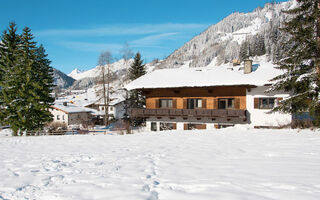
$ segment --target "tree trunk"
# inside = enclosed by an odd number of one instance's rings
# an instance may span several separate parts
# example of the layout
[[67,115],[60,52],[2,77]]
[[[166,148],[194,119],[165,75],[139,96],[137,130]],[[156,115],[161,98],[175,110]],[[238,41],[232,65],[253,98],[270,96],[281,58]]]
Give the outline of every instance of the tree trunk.
[[106,123],[109,124],[109,112],[110,96],[110,63],[108,63],[107,66],[107,107],[106,111],[107,109],[106,113],[107,119]]
[[109,125],[108,124],[108,112],[107,108],[108,110],[107,103],[106,91],[105,82],[105,70],[103,65],[102,67],[102,76],[103,92],[104,105],[105,115],[105,126]]

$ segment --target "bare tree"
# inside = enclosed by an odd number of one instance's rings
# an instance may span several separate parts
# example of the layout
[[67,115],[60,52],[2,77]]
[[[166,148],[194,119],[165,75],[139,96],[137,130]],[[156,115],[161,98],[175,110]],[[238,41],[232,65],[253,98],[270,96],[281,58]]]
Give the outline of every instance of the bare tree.
[[[99,84],[102,84],[102,89],[99,88],[97,92],[97,97],[98,95],[100,101],[103,97],[103,99],[105,115],[105,125],[107,126],[109,123],[109,114],[110,94],[110,81],[111,77],[110,66],[113,59],[112,55],[109,51],[105,51],[100,54],[98,61],[98,67],[99,65],[101,70],[100,72]],[[107,69],[107,70],[105,69],[106,67]],[[106,86],[107,84],[107,88]]]
[[124,63],[126,71],[126,73],[124,83],[125,83],[129,80],[128,75],[129,74],[128,71],[129,61],[134,55],[134,54],[130,47],[128,43],[126,42],[120,52],[122,56],[123,60],[124,58]]

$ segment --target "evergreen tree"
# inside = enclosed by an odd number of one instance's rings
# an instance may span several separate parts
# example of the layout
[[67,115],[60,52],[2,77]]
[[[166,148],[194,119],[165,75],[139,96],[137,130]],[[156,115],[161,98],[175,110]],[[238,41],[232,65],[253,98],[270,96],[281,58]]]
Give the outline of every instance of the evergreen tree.
[[249,48],[250,50],[249,46],[249,42],[247,40],[243,42],[240,47],[239,57],[241,61],[242,61],[249,58]]
[[34,130],[37,128],[36,123],[37,120],[35,119],[37,114],[36,104],[38,96],[36,91],[38,91],[40,86],[38,80],[36,68],[36,63],[35,61],[36,57],[35,52],[36,54],[36,42],[33,41],[34,37],[33,37],[29,28],[24,28],[21,37],[21,41],[22,43],[21,48],[22,52],[21,63],[16,74],[20,82],[22,83],[20,89],[19,87],[19,92],[21,100],[20,108],[21,112],[21,116],[19,116],[22,126],[19,130]]
[[53,87],[53,69],[49,66],[50,62],[47,58],[43,46],[37,47],[30,29],[25,27],[21,36],[16,33],[16,27],[14,23],[11,23],[8,30],[4,32],[1,38],[0,53],[0,70],[1,68],[0,81],[1,91],[0,98],[1,108],[0,115],[2,123],[10,125],[15,135],[22,134],[23,131],[36,131],[42,129],[46,123],[52,120],[52,117],[49,111],[50,106],[54,100],[50,95]]
[[54,103],[54,99],[51,95],[52,91],[55,86],[54,81],[54,75],[53,68],[50,66],[51,62],[47,57],[45,50],[42,44],[36,49],[35,56],[36,56],[35,61],[34,77],[37,82],[35,85],[34,90],[36,97],[34,103],[35,109],[36,107],[36,112],[34,116],[35,120],[35,124],[36,130],[42,130],[46,123],[52,121],[52,115],[49,110],[51,105]]
[[285,90],[293,92],[293,96],[285,100],[273,110],[278,112],[278,110],[294,114],[307,111],[317,118],[317,123],[320,124],[320,107],[319,98],[320,90],[319,71],[320,55],[319,38],[320,30],[319,21],[320,17],[319,2],[318,0],[300,0],[298,6],[285,12],[286,14],[290,15],[289,19],[281,30],[289,36],[289,39],[282,44],[282,46],[290,47],[288,51],[284,52],[284,56],[278,63],[280,67],[278,67],[286,72],[282,75],[278,76],[273,79],[277,81],[273,86],[272,90]]
[[132,81],[136,79],[145,74],[146,74],[145,65],[143,64],[143,60],[141,60],[141,56],[139,52],[137,53],[136,54],[134,58],[134,62],[132,63],[130,68],[129,69],[129,79]]
[[21,107],[23,103],[21,97],[21,93],[20,89],[25,80],[21,80],[22,77],[21,74],[24,71],[20,70],[22,53],[21,48],[21,37],[17,33],[16,24],[12,22],[9,25],[8,30],[4,31],[1,36],[0,49],[0,85],[1,89],[0,98],[0,118],[2,124],[10,125],[13,131],[13,135],[17,135],[19,130],[23,127],[23,125],[20,119],[21,119],[23,115]]
[[[129,79],[132,81],[146,74],[145,66],[143,63],[143,61],[139,52],[135,55],[134,60],[129,69]],[[145,99],[141,91],[133,90],[132,92],[131,90],[128,96],[129,99],[126,100],[126,103],[127,107],[132,108],[143,108],[145,105]],[[142,123],[142,121],[137,119],[134,119],[132,122],[134,126],[136,126]]]

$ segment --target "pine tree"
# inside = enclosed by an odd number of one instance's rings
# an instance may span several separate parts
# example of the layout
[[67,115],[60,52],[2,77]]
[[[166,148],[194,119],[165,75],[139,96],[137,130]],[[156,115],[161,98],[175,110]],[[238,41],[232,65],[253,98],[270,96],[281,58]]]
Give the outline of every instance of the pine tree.
[[[143,63],[143,61],[139,52],[135,54],[134,60],[129,69],[129,79],[132,81],[146,74],[145,66]],[[138,108],[142,108],[145,104],[145,100],[143,96],[140,91],[137,91],[135,90],[131,92],[129,96],[130,100],[130,107]]]
[[47,58],[43,46],[37,47],[30,29],[25,27],[21,36],[16,33],[16,25],[11,23],[8,30],[4,32],[0,44],[0,70],[1,68],[0,81],[1,90],[0,99],[1,107],[0,116],[2,123],[10,125],[13,131],[14,135],[22,134],[23,131],[34,131],[41,130],[47,122],[51,121],[52,117],[49,111],[50,106],[54,100],[50,95],[53,87],[53,71],[50,66],[50,62]]
[[278,76],[273,79],[277,81],[273,86],[271,90],[285,90],[293,92],[293,96],[285,100],[273,110],[278,112],[278,110],[295,114],[308,111],[312,115],[317,118],[317,123],[320,124],[320,106],[319,100],[320,88],[319,73],[320,55],[319,38],[320,30],[319,21],[320,17],[319,0],[300,0],[297,7],[284,12],[290,16],[289,19],[281,30],[290,38],[281,45],[290,48],[284,54],[283,59],[278,62],[280,68],[286,72],[282,75]]
[[139,52],[135,55],[134,59],[133,63],[132,63],[130,68],[129,71],[129,79],[132,81],[140,77],[145,74],[146,74],[145,65],[143,64],[143,60],[141,60],[141,55]]
[[42,44],[36,49],[35,56],[36,56],[35,61],[34,77],[37,82],[34,86],[34,91],[36,95],[36,101],[33,103],[36,109],[36,113],[34,116],[35,120],[35,124],[36,130],[42,130],[46,123],[52,121],[52,115],[49,110],[51,105],[54,103],[54,99],[51,95],[52,91],[55,86],[54,81],[54,75],[53,68],[50,66],[51,62],[47,57],[45,50]]
[[242,61],[249,58],[249,54],[248,52],[250,48],[249,47],[249,43],[247,40],[243,42],[240,47],[239,57],[241,61]]
[[[126,97],[125,103],[125,107],[126,111],[130,109],[131,108],[143,108],[145,105],[145,99],[141,91],[134,90],[129,92],[127,93],[129,93]],[[132,81],[146,74],[145,66],[141,57],[140,53],[139,52],[135,54],[134,60],[129,69],[129,79]],[[131,120],[131,124],[134,126],[138,126],[143,123],[143,120],[139,119],[128,119]],[[125,113],[125,118],[127,118],[129,114]]]
[[[13,131],[13,135],[17,135],[19,130],[23,127],[23,125],[20,120],[23,116],[21,108],[22,102],[20,89],[25,80],[21,80],[21,68],[20,70],[22,53],[21,48],[20,48],[22,44],[20,35],[17,34],[16,24],[12,22],[9,25],[8,30],[4,31],[1,36],[0,49],[0,85],[1,89],[0,98],[0,117],[2,124],[10,125]],[[19,73],[19,76],[16,75]]]
[[34,37],[33,37],[29,28],[24,28],[21,37],[21,43],[22,41],[21,49],[22,51],[21,64],[19,68],[20,71],[17,74],[17,78],[19,78],[22,83],[21,88],[20,86],[19,91],[21,98],[21,102],[20,107],[21,113],[20,120],[23,126],[19,130],[34,130],[38,127],[36,125],[36,121],[37,108],[36,110],[37,94],[36,92],[39,88],[39,83],[36,76],[37,74],[35,69],[36,65],[35,61],[36,57],[35,52],[36,54],[36,42],[33,41]]

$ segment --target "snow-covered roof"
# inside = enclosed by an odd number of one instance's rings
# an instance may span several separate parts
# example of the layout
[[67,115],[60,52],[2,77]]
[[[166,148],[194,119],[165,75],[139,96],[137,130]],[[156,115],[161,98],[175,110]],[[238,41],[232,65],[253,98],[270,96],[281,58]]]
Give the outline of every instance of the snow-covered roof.
[[52,107],[52,108],[63,111],[67,113],[78,113],[89,112],[96,115],[100,114],[104,114],[102,113],[99,112],[101,111],[96,111],[98,110],[83,107],[77,106],[73,104],[68,102],[66,107],[63,104],[63,102],[56,102]]
[[[117,99],[112,99],[109,104],[109,106],[114,106],[124,101],[126,99],[122,98],[115,98]],[[92,101],[85,104],[82,106],[88,106],[92,104],[103,105],[104,105],[104,101],[102,97],[101,99]]]
[[258,64],[253,62],[253,66],[258,68],[254,71],[248,74],[244,74],[243,69],[243,65],[235,67],[233,67],[228,64],[220,66],[211,66],[200,68],[187,68],[167,69],[157,70],[141,77],[133,81],[124,87],[128,90],[139,89],[166,88],[196,87],[226,86],[238,85],[244,85],[261,86],[272,83],[270,80],[276,76],[281,74],[284,72],[274,67],[276,66],[271,63],[267,62],[261,62]]

